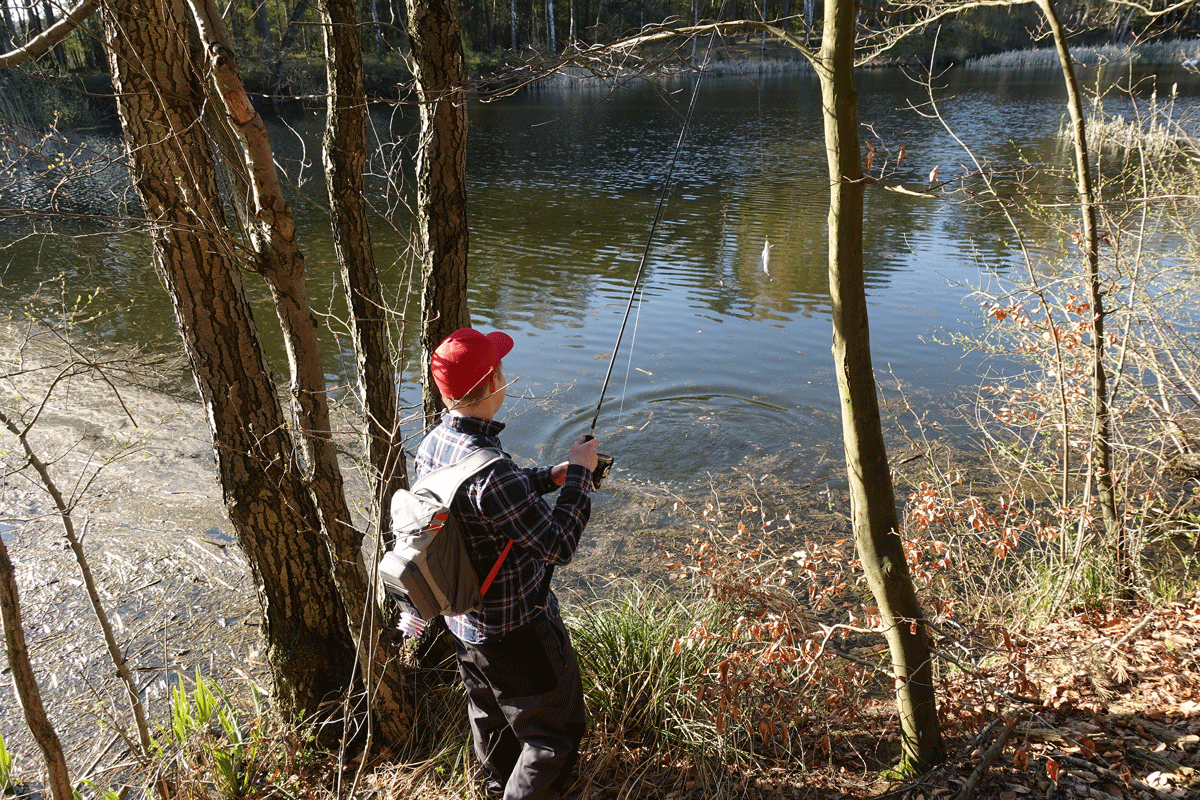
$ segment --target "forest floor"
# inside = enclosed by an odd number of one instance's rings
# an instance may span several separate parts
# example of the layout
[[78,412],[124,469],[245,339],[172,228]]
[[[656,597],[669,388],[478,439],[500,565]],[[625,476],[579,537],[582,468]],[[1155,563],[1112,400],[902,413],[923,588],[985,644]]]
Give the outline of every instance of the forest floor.
[[[1082,609],[1035,631],[1008,637],[993,672],[945,679],[939,689],[950,757],[948,763],[917,781],[893,782],[882,777],[896,750],[895,707],[886,697],[863,708],[856,724],[805,766],[739,775],[738,796],[768,798],[971,797],[1007,800],[1028,797],[1200,798],[1200,593],[1173,603]],[[41,412],[30,441],[76,504],[74,515],[105,603],[151,706],[151,719],[166,720],[170,685],[199,671],[232,695],[244,694],[246,684],[267,685],[252,578],[222,510],[205,420],[194,402],[147,388],[122,387],[118,404],[110,387],[92,372],[64,380]],[[20,464],[20,452],[8,439],[0,449],[6,468],[0,483],[0,531],[17,567],[25,626],[50,715],[66,747],[73,777],[99,781],[126,763],[120,730],[127,715],[71,553],[42,490],[11,470]],[[567,591],[584,591],[583,575],[636,580],[655,574],[664,540],[688,536],[689,520],[677,512],[671,495],[612,481],[577,561],[561,578]],[[616,773],[590,777],[573,796],[592,798],[659,797],[674,800],[711,796],[678,780],[678,767],[664,764],[661,776],[620,774],[620,758]],[[17,757],[18,776],[33,779],[39,762],[10,684],[0,687],[0,731]],[[795,489],[795,502],[809,495],[806,519],[824,532],[846,520],[824,488]],[[11,369],[13,364],[34,365],[39,359],[28,343],[23,353],[0,352],[11,387],[29,394],[37,373]],[[389,797],[387,767],[373,779],[383,799]]]
[[[1176,602],[1154,606],[1131,604],[1117,608],[1083,610],[1010,640],[1004,664],[988,674],[950,678],[939,686],[939,704],[944,717],[953,715],[963,733],[950,737],[948,763],[915,781],[893,784],[865,781],[858,787],[846,772],[847,786],[830,774],[829,793],[803,791],[796,796],[896,797],[901,798],[1069,798],[1200,798],[1200,593]],[[882,706],[879,713],[888,715],[878,734],[895,736],[894,714]]]

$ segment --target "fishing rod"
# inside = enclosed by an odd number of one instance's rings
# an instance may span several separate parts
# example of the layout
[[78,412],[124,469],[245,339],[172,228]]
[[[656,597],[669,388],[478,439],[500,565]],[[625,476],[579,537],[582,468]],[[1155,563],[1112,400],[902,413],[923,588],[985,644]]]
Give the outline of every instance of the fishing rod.
[[[660,221],[665,203],[670,191],[673,172],[688,129],[704,73],[702,68],[693,90],[663,183],[650,229],[634,280],[622,321],[604,379],[586,440],[593,439],[598,419],[620,346],[641,281],[657,227]],[[593,486],[598,489],[601,481],[611,469],[615,460],[607,454],[598,454],[599,462],[593,476]],[[704,63],[706,67],[714,36],[710,37]]]

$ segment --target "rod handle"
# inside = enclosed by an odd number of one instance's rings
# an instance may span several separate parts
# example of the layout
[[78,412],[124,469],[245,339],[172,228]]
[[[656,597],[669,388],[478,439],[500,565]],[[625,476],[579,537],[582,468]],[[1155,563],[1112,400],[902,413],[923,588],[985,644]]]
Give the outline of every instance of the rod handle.
[[[615,460],[612,456],[601,453],[597,453],[597,457],[598,461],[596,469],[592,472],[592,486],[593,490],[599,490],[602,482],[606,478],[614,464]],[[596,437],[590,432],[584,436],[584,441],[591,441]]]

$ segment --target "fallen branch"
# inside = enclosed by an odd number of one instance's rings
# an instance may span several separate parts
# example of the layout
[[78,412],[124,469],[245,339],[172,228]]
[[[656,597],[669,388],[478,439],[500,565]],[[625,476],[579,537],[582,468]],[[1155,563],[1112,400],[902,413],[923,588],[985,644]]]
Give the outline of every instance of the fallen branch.
[[[961,790],[957,796],[957,800],[968,800],[974,792],[979,782],[999,757],[1024,715],[1019,713],[1004,727],[994,742],[982,756],[979,763],[964,784]],[[989,727],[990,729],[1003,720],[995,720]]]

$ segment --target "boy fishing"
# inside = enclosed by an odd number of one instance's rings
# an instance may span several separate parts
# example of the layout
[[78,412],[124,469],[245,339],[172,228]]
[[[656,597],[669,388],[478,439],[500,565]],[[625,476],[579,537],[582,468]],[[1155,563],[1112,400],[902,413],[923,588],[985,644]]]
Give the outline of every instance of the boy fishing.
[[[584,436],[571,447],[566,462],[551,467],[521,468],[505,457],[465,481],[452,501],[476,574],[488,575],[510,541],[513,547],[500,563],[479,611],[445,618],[454,640],[459,670],[468,694],[468,711],[475,751],[485,774],[485,793],[504,800],[558,798],[569,779],[585,729],[585,710],[578,663],[548,578],[553,566],[571,561],[589,517],[592,474],[597,466],[597,440]],[[466,327],[452,333],[433,353],[430,370],[448,412],[418,447],[415,464],[417,479],[483,448],[501,449],[499,435],[505,425],[495,419],[505,399],[506,385],[501,362],[513,347],[513,339],[503,332],[482,333]],[[542,498],[557,489],[560,493],[553,507]]]

